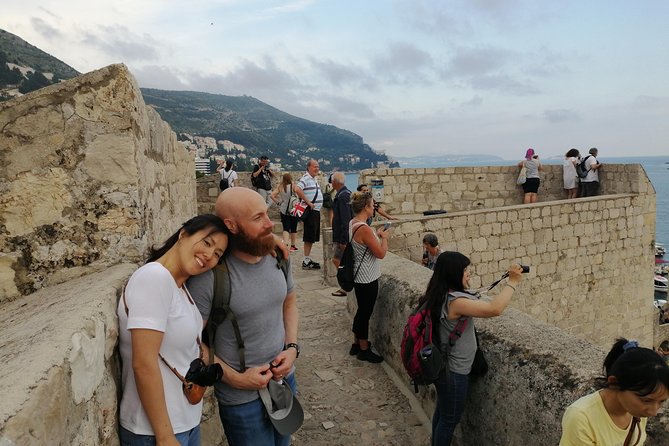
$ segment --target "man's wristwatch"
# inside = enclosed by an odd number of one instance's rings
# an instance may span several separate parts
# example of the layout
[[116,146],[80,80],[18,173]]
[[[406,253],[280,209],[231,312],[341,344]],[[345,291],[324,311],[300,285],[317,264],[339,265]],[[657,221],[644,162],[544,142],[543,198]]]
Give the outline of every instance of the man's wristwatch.
[[289,343],[284,345],[284,350],[286,350],[289,348],[295,348],[296,352],[297,352],[296,357],[297,358],[299,358],[300,352],[300,348],[298,344],[296,343]]

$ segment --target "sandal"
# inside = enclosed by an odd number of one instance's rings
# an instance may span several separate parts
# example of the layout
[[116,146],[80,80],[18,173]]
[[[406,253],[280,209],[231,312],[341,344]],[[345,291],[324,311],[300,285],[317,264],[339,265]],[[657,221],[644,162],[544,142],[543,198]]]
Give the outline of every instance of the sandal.
[[340,289],[336,291],[331,293],[332,296],[336,296],[341,297],[347,296],[347,292],[341,289]]

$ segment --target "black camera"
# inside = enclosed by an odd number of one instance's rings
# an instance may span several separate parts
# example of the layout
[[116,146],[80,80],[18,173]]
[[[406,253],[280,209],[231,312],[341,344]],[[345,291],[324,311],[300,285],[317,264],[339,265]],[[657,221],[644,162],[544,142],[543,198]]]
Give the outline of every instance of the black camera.
[[529,273],[530,271],[530,266],[524,265],[520,265],[522,269],[522,273]]

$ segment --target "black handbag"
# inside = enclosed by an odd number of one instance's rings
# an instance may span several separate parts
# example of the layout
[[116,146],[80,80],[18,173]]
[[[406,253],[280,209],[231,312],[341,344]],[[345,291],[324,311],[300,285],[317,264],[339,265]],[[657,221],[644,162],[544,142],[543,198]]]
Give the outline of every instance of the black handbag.
[[475,336],[477,344],[477,348],[475,354],[470,373],[470,376],[478,377],[483,376],[486,374],[489,368],[488,364],[483,352],[480,348],[480,345],[477,333],[475,329]]

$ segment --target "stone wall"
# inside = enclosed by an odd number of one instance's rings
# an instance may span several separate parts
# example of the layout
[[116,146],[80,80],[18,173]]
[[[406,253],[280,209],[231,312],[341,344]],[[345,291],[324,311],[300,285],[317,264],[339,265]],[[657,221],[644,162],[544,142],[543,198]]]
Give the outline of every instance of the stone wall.
[[[487,375],[471,383],[465,413],[458,432],[459,444],[464,446],[493,445],[557,445],[561,434],[561,419],[565,408],[581,396],[593,390],[592,380],[600,371],[604,356],[613,342],[613,338],[608,339],[605,347],[599,347],[510,307],[501,317],[475,320],[481,343],[490,367]],[[413,392],[399,356],[402,331],[409,313],[415,307],[429,280],[432,272],[421,266],[390,253],[383,260],[379,294],[370,324],[370,338],[387,363]],[[669,435],[666,430],[667,421],[666,417],[650,419],[648,445],[669,445]],[[431,387],[421,388],[417,396],[425,412],[431,416],[434,410],[435,394]],[[513,299],[527,297],[530,293],[528,283],[522,283]],[[353,313],[356,307],[354,293],[348,293],[349,312]]]
[[[0,379],[9,385],[3,386],[3,403],[0,407],[0,446],[53,445],[118,445],[118,397],[120,393],[120,360],[117,349],[118,331],[116,308],[122,287],[136,268],[136,264],[121,264],[102,271],[43,289],[26,298],[4,303],[0,312],[0,330],[2,337],[0,348]],[[213,391],[205,402],[202,428],[204,444],[216,446],[223,443],[223,433],[215,408]]]
[[[477,288],[490,284],[498,279],[512,261],[528,265],[532,268],[524,286],[527,291],[512,301],[513,306],[539,320],[563,329],[574,335],[603,346],[608,345],[613,337],[620,335],[630,336],[649,346],[656,344],[654,328],[657,323],[657,315],[652,303],[653,252],[655,229],[655,200],[654,191],[642,168],[637,165],[624,166],[631,184],[615,188],[642,191],[636,194],[623,194],[467,211],[427,217],[405,219],[394,223],[389,245],[390,252],[419,263],[423,253],[422,238],[427,231],[438,235],[441,249],[459,251],[471,258],[474,273],[472,285]],[[326,268],[326,277],[332,277],[334,270]],[[325,257],[331,259],[331,250],[326,250]]]
[[[198,213],[212,213],[214,210],[214,206],[219,193],[220,174],[216,173],[214,174],[201,177],[196,179],[197,187],[197,193]],[[283,171],[279,172],[274,172],[273,182],[273,189],[280,183],[283,173],[290,173],[294,181],[298,181],[304,173],[303,171],[292,171],[286,172]],[[252,172],[245,171],[237,172],[239,178],[236,182],[236,186],[241,187],[252,188],[250,177]],[[271,209],[273,217],[279,218],[277,207],[273,205]],[[323,188],[327,182],[327,179],[324,174],[321,174],[320,179]]]
[[113,65],[0,104],[0,253],[0,300],[28,294],[44,286],[59,283],[123,261],[136,262],[145,257],[147,247],[165,239],[195,213],[194,160],[176,141],[176,136],[152,108],[145,105],[137,84],[124,65]]
[[118,445],[117,430],[117,399],[120,371],[119,360],[115,349],[118,335],[116,304],[120,289],[136,266],[123,264],[95,274],[40,290],[27,298],[4,303],[0,312],[0,328],[3,340],[0,349],[0,379],[8,385],[3,385],[3,403],[0,407],[0,445],[81,445],[85,444]]
[[[477,166],[473,167],[422,168],[362,170],[360,174],[361,182],[371,184],[372,179],[382,179],[384,183],[384,208],[392,215],[415,214],[430,210],[460,211],[508,206],[522,203],[523,197],[522,187],[515,184],[519,169],[515,166]],[[601,194],[638,193],[647,193],[653,190],[642,168],[638,165],[606,164],[600,171]],[[538,199],[542,202],[563,199],[565,195],[563,188],[562,165],[544,165]]]

